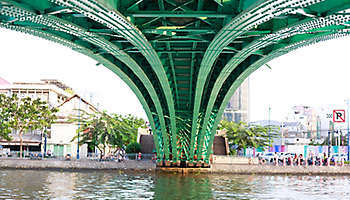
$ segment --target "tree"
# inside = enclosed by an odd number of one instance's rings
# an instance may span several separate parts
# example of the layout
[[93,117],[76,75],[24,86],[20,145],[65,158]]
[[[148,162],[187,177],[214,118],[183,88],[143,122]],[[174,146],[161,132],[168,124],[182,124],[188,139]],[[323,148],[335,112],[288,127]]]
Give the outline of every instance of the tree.
[[3,98],[7,105],[2,105],[4,112],[6,116],[2,119],[8,122],[5,125],[4,129],[9,128],[18,131],[20,142],[20,157],[22,157],[23,138],[23,134],[31,130],[42,130],[51,126],[51,125],[57,118],[55,114],[58,110],[57,108],[49,108],[47,103],[39,99],[33,100],[29,97],[23,98],[18,98],[15,94],[10,97],[4,96],[0,97]]
[[9,118],[10,113],[9,112],[10,98],[7,98],[7,96],[3,94],[0,94],[0,121],[1,119],[0,128],[0,138],[3,138],[7,140],[11,140],[10,134],[12,130],[11,129]]
[[126,153],[137,153],[141,152],[141,148],[140,144],[136,142],[131,142],[133,143],[128,144],[126,148]]
[[114,115],[116,119],[120,120],[121,121],[126,125],[124,126],[128,126],[127,132],[124,133],[123,141],[124,145],[127,145],[133,142],[136,142],[138,130],[138,128],[146,128],[146,124],[144,119],[140,118],[138,118],[130,114],[125,116],[119,115]]
[[249,125],[243,122],[236,123],[223,120],[220,124],[219,129],[226,129],[226,136],[229,142],[235,147],[231,153],[234,153],[240,150],[251,147],[257,148],[258,147],[268,146],[273,142],[273,138],[277,136],[277,127],[271,126],[265,126],[265,127],[257,125]]
[[[105,112],[88,113],[82,110],[79,110],[83,115],[79,117],[75,116],[72,120],[76,122],[80,123],[80,127],[77,131],[78,134],[72,139],[74,140],[78,138],[76,137],[80,137],[79,145],[86,143],[90,143],[94,147],[98,149],[101,153],[101,157],[106,154],[106,150],[107,146],[114,148],[122,148],[126,144],[130,143],[135,137],[136,139],[135,128],[137,134],[137,129],[140,125],[140,120],[130,115],[126,117],[123,117],[115,114],[111,116]],[[81,132],[84,134],[79,134]]]

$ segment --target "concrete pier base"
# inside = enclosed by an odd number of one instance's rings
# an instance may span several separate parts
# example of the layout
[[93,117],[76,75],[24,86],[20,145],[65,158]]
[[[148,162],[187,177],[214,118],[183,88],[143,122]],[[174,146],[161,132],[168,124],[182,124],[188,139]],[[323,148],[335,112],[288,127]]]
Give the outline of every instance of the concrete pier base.
[[275,166],[253,165],[217,165],[213,164],[210,168],[187,168],[165,167],[157,167],[155,170],[159,172],[189,174],[187,173],[202,173],[225,174],[244,174],[267,175],[350,175],[350,166],[338,167],[340,166],[311,166],[307,167],[303,166],[288,166],[284,167],[280,166]]
[[157,173],[158,172],[173,173],[189,174],[190,173],[212,173],[211,169],[209,168],[185,168],[169,167],[159,167],[161,168],[156,168]]

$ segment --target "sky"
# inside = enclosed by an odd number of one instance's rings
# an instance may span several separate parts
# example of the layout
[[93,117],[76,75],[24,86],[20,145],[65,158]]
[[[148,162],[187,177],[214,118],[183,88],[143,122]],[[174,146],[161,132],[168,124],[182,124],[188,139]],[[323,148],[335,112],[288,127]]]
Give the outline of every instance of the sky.
[[268,118],[268,108],[271,107],[271,119],[281,121],[290,112],[292,107],[296,105],[303,105],[325,109],[325,113],[332,113],[332,109],[346,109],[346,104],[344,100],[350,98],[350,37],[330,40],[302,48],[275,59],[268,63],[271,69],[265,66],[261,67],[250,76],[250,98],[251,104],[250,108],[251,114],[250,120],[254,121]]
[[[292,106],[299,105],[305,105],[313,107],[323,107],[331,113],[333,109],[346,109],[344,100],[350,97],[350,65],[349,61],[350,53],[350,37],[346,37],[316,44],[302,48],[280,57],[268,63],[271,69],[264,65],[250,76],[250,120],[252,121],[268,119],[268,108],[271,107],[271,120],[281,121],[291,110]],[[146,115],[136,96],[119,77],[92,59],[63,46],[37,37],[0,28],[0,77],[12,82],[37,82],[41,79],[57,79],[72,87],[81,96],[99,107],[99,109],[121,114],[132,114],[146,119]]]
[[81,96],[95,105],[99,104],[98,109],[125,115],[132,114],[146,119],[146,115],[136,96],[122,80],[114,73],[102,65],[96,65],[98,62],[82,54],[76,52],[59,44],[30,35],[0,28],[0,77],[10,82],[40,82],[40,79],[58,79],[70,87]]

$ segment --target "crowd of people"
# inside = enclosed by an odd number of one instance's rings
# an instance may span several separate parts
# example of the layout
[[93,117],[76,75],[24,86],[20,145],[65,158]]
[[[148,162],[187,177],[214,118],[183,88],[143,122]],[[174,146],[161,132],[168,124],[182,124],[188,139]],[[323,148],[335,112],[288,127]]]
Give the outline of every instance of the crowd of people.
[[109,153],[105,155],[104,154],[100,160],[103,161],[114,161],[121,162],[127,159],[126,153],[124,149],[120,148],[119,148],[113,153]]
[[333,156],[330,156],[325,153],[321,153],[317,155],[313,154],[314,153],[309,153],[305,158],[303,154],[290,153],[288,154],[278,154],[276,151],[273,156],[267,158],[260,154],[257,155],[259,162],[259,164],[273,164],[277,166],[288,166],[286,165],[293,166],[325,166],[335,165],[334,166],[340,165],[344,165],[345,159],[343,158],[337,158]]

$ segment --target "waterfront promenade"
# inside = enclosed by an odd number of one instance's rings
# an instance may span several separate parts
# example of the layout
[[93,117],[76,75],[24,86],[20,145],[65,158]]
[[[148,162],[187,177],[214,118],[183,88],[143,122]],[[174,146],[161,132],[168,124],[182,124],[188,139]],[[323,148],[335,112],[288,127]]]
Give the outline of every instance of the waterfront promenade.
[[82,170],[118,170],[129,171],[152,172],[185,173],[197,173],[240,174],[283,175],[350,175],[350,166],[347,165],[343,166],[285,166],[263,165],[251,164],[253,165],[243,164],[212,164],[210,168],[156,168],[156,165],[152,161],[148,160],[137,161],[133,160],[127,160],[122,162],[108,161],[79,160],[79,161],[74,160],[70,161],[45,159],[45,160],[14,159],[6,159],[2,158],[0,161],[0,169],[26,169],[49,170],[77,171]]

